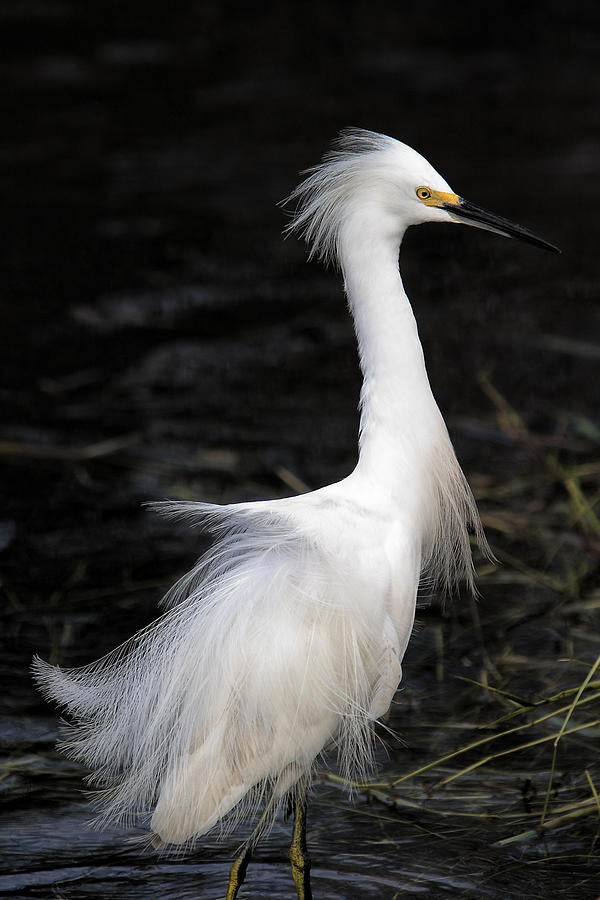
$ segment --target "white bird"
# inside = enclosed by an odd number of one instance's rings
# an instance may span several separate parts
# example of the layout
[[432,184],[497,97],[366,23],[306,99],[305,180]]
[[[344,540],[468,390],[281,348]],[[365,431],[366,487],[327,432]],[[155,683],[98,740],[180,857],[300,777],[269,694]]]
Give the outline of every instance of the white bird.
[[304,791],[316,761],[327,748],[336,747],[344,774],[363,777],[373,763],[373,725],[388,709],[402,676],[401,662],[412,630],[418,586],[423,580],[447,588],[460,579],[473,583],[469,530],[486,546],[476,507],[430,387],[415,321],[399,272],[398,251],[407,227],[426,222],[462,222],[557,250],[530,232],[464,201],[419,153],[394,139],[368,131],[349,130],[291,195],[298,208],[288,230],[304,234],[313,255],[339,265],[356,331],[362,372],[359,460],[353,472],[338,483],[292,498],[221,506],[202,503],[162,504],[164,512],[210,530],[216,540],[211,548],[166,596],[163,616],[106,657],[83,668],[65,670],[34,660],[35,675],[44,693],[68,709],[72,722],[62,748],[91,767],[102,805],[101,822],[131,820],[152,809],[151,828],[156,844],[178,845],[191,842],[215,827],[262,808],[263,814],[242,855],[233,866],[228,896],[235,898],[253,845],[287,797],[296,796],[298,817],[290,856],[299,896],[310,897],[309,863],[304,851]]

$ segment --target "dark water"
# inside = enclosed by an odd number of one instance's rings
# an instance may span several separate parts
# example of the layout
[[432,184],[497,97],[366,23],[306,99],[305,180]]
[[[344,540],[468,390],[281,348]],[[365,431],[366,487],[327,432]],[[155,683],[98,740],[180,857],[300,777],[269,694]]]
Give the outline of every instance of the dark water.
[[[354,465],[359,379],[353,337],[336,276],[304,262],[305,249],[280,235],[285,219],[275,204],[295,186],[298,170],[316,162],[337,129],[353,124],[387,132],[419,148],[466,197],[535,229],[565,250],[560,258],[468,229],[422,227],[407,236],[401,266],[414,303],[432,382],[466,470],[475,484],[521,476],[531,470],[523,449],[498,429],[492,405],[476,377],[483,370],[539,435],[554,434],[561,422],[585,422],[587,441],[598,423],[598,362],[597,213],[600,190],[600,16],[594,4],[533,3],[491,11],[478,4],[327,3],[247,7],[207,2],[154,3],[1,2],[3,131],[2,156],[4,299],[1,308],[3,510],[0,523],[3,606],[0,896],[17,897],[222,897],[234,844],[207,840],[187,859],[141,853],[126,833],[89,831],[79,768],[53,754],[57,715],[33,693],[26,670],[33,651],[69,666],[96,658],[150,619],[162,592],[199,552],[198,540],[143,511],[141,503],[170,496],[223,501],[290,495],[298,479],[314,488],[343,477]],[[489,818],[453,815],[451,798],[428,801],[425,782],[404,806],[361,794],[353,802],[325,778],[315,786],[309,828],[316,898],[598,896],[597,819],[529,842],[499,847],[493,844],[514,832],[498,812],[523,808],[523,786],[549,767],[541,756],[497,774],[496,782],[471,781],[472,811],[488,810]],[[404,664],[406,683],[388,724],[403,737],[381,754],[382,772],[400,774],[449,749],[445,718],[470,722],[488,701],[473,697],[456,675],[480,676],[484,652],[465,600],[443,615],[437,602],[424,609]],[[547,586],[483,581],[479,610],[488,653],[500,653],[508,633],[516,665],[507,684],[531,694],[560,685],[554,660],[570,655],[589,662],[597,652],[597,613],[573,621]],[[290,828],[282,821],[260,847],[245,896],[291,897],[293,887],[284,861]],[[561,770],[560,788],[566,793],[594,760],[592,732]],[[576,600],[596,596],[591,566]]]

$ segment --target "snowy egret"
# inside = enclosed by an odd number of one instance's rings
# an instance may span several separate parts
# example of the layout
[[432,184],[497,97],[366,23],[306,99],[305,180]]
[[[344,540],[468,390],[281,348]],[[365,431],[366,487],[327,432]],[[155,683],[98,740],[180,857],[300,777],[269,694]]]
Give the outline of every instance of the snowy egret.
[[405,144],[377,133],[353,129],[342,134],[334,148],[291,195],[298,208],[288,230],[304,234],[312,254],[339,265],[356,330],[362,373],[359,460],[354,472],[336,484],[293,498],[221,506],[203,503],[164,503],[162,511],[213,531],[214,545],[168,593],[162,617],[104,658],[80,669],[62,670],[35,659],[34,672],[43,691],[68,710],[73,721],[62,748],[91,767],[102,803],[100,822],[127,820],[152,810],[151,829],[156,845],[181,845],[260,808],[264,811],[231,872],[228,897],[235,898],[255,842],[284,802],[295,800],[296,816],[290,858],[299,897],[310,897],[309,863],[305,845],[305,793],[316,758],[329,747],[336,747],[343,773],[361,777],[372,764],[373,723],[386,712],[402,677],[401,663],[413,625],[417,589],[423,578],[447,588],[460,578],[472,585],[473,569],[468,532],[471,528],[486,547],[476,507],[430,388],[415,320],[399,274],[398,252],[406,227],[425,222],[461,222],[557,250],[528,230],[462,200],[424,158]]

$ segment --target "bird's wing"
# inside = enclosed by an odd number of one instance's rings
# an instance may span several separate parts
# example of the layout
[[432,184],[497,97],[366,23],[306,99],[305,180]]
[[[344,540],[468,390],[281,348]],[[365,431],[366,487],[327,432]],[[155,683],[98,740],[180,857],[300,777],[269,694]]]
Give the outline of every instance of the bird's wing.
[[330,550],[326,530],[320,537],[295,520],[292,507],[257,504],[252,508],[201,508],[200,515],[212,517],[217,542],[170,596],[171,607],[164,616],[117,651],[92,666],[66,672],[39,664],[39,675],[46,692],[68,707],[75,721],[66,746],[91,767],[104,790],[105,818],[123,818],[156,805],[151,826],[164,843],[181,843],[207,831],[245,798],[252,804],[266,793],[280,793],[310,768],[322,749],[335,739],[347,769],[361,772],[370,763],[372,718],[388,705],[400,674],[399,655],[386,609],[388,576],[360,563],[357,543],[340,558],[338,543]]

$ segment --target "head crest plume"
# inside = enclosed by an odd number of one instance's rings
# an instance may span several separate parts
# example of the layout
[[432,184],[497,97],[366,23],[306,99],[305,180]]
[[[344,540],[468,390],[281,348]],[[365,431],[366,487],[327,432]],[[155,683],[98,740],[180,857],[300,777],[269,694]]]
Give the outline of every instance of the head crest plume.
[[379,133],[361,129],[352,128],[343,130],[319,164],[302,173],[308,175],[281,205],[296,204],[292,219],[285,229],[286,233],[299,233],[310,247],[309,258],[317,257],[327,263],[338,261],[340,228],[349,202],[355,194],[358,186],[376,169],[377,156],[383,151],[390,150],[400,144],[394,139]]

